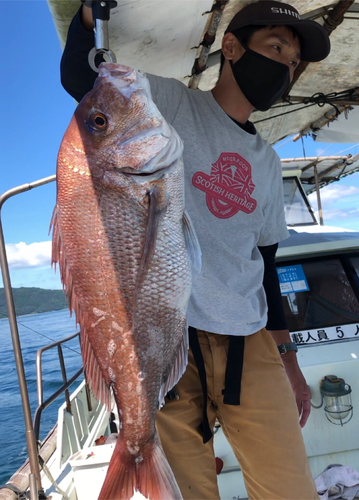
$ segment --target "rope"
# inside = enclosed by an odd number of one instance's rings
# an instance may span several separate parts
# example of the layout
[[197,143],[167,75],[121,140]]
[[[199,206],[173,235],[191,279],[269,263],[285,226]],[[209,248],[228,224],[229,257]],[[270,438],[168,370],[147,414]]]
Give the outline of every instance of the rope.
[[8,489],[12,491],[17,495],[17,499],[20,500],[28,500],[28,498],[26,492],[21,490],[16,486],[12,484],[8,483],[7,484],[0,486],[0,489]]
[[[39,463],[42,468],[44,473],[56,490],[62,495],[63,499],[67,500],[71,500],[70,499],[66,493],[66,492],[61,489],[52,476],[50,471],[40,454],[38,454]],[[37,443],[40,448],[41,443],[38,441]]]
[[[310,107],[316,105],[314,104],[310,104],[306,106],[301,106],[303,107],[299,108],[286,112],[271,116],[260,120],[254,121],[253,122],[254,125],[258,123],[273,119],[273,118],[280,117],[285,115],[290,114],[303,109],[306,109]],[[275,109],[277,108],[273,108],[271,109]]]
[[283,108],[283,107],[294,106],[304,104],[304,106],[285,112],[265,118],[252,122],[255,124],[292,113],[305,109],[311,106],[318,105],[320,108],[327,104],[332,106],[336,111],[336,116],[340,115],[339,109],[333,101],[337,102],[344,101],[350,101],[355,102],[359,100],[359,93],[358,88],[352,88],[339,92],[333,92],[328,94],[318,93],[313,94],[311,97],[304,97],[302,102],[295,103],[288,101],[284,104],[279,105],[272,108],[273,110]]
[[308,103],[314,103],[318,104],[318,106],[322,107],[326,104],[334,105],[332,101],[347,101],[349,100],[353,102],[358,101],[359,95],[357,88],[352,88],[339,92],[333,92],[328,94],[318,93],[313,94],[311,97],[305,98],[303,99],[303,103],[307,104]]

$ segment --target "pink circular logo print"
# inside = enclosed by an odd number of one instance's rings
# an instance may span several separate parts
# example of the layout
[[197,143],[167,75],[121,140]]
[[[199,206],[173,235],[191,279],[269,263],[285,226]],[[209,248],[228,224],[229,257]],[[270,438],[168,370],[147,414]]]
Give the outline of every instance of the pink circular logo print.
[[251,166],[246,160],[236,153],[222,153],[216,162],[212,164],[211,175],[201,172],[196,172],[192,178],[192,182],[195,187],[206,193],[206,202],[208,207],[212,214],[219,218],[225,219],[234,216],[238,211],[242,211],[248,214],[253,212],[257,206],[257,202],[251,196],[255,186],[252,180],[251,170]]

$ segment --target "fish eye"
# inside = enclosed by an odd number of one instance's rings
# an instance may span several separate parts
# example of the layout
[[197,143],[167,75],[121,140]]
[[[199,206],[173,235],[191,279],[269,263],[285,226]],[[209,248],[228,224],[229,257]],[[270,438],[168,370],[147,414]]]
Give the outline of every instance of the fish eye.
[[89,119],[89,123],[92,128],[96,130],[101,131],[105,130],[107,127],[108,121],[106,115],[100,112],[95,112],[90,115]]

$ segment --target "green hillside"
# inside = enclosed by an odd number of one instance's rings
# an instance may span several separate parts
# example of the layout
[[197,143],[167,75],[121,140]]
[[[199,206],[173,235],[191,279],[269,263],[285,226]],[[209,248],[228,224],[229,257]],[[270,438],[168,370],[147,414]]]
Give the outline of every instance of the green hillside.
[[[22,287],[20,288],[13,288],[14,301],[16,313],[18,316],[28,314],[47,312],[67,308],[67,303],[63,290],[52,290],[37,288],[30,288]],[[0,317],[8,316],[5,298],[4,288],[0,288]]]

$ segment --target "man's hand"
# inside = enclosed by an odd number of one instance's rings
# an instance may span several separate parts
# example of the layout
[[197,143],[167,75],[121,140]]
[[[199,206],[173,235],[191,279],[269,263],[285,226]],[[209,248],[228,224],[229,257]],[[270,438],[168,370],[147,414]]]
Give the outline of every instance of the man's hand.
[[[306,382],[306,381],[298,364],[296,353],[291,351],[281,355],[281,358],[285,367],[286,372],[292,387],[295,397],[298,409],[300,420],[300,424],[303,429],[308,419],[311,409],[311,402],[310,404],[311,394],[310,389]],[[274,330],[270,331],[268,330],[277,345],[291,342],[289,330]]]
[[83,4],[81,19],[83,25],[86,29],[91,30],[93,29],[94,25],[91,6],[92,2],[89,0],[82,0]]
[[310,404],[311,394],[310,389],[306,382],[306,381],[298,364],[295,352],[289,352],[281,356],[285,369],[294,393],[300,418],[300,425],[303,429],[307,421],[311,410],[311,402]]

